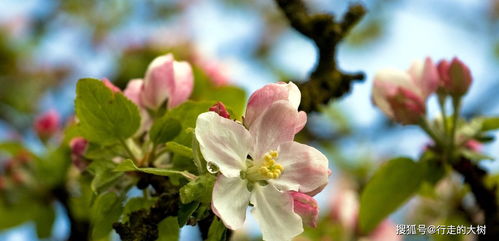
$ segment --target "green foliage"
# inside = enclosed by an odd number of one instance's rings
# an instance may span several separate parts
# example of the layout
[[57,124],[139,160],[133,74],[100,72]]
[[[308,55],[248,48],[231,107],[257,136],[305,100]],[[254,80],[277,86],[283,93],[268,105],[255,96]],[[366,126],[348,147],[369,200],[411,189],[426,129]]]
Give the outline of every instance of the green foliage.
[[481,131],[490,131],[499,129],[499,117],[490,117],[486,118],[484,118],[480,119],[482,120]]
[[128,160],[125,160],[114,169],[115,172],[137,171],[146,173],[161,176],[176,176],[180,175],[190,179],[195,177],[193,175],[185,171],[172,170],[168,169],[156,168],[138,168],[131,160],[127,159]]
[[194,68],[195,83],[193,93],[192,95],[194,99],[207,100],[219,101],[223,102],[228,109],[231,114],[232,118],[240,119],[243,113],[246,101],[246,95],[245,91],[238,87],[232,86],[216,86],[206,75],[203,71],[198,68]]
[[168,217],[161,221],[158,226],[159,234],[158,241],[175,241],[179,240],[179,227],[177,219],[177,217]]
[[77,94],[75,104],[76,114],[79,120],[79,133],[88,140],[92,142],[103,143],[110,143],[124,140],[133,135],[139,127],[140,121],[140,117],[137,106],[120,93],[115,93],[105,86],[101,80],[87,78],[87,79],[79,79],[76,90]]
[[389,161],[379,168],[361,194],[360,205],[360,227],[362,231],[367,233],[371,231],[385,218],[399,207],[419,189],[423,176],[423,172],[421,167],[410,159],[406,158],[397,158]]
[[150,137],[154,144],[158,144],[167,142],[173,140],[180,132],[182,127],[180,123],[177,119],[172,118],[168,116],[165,116],[155,121],[149,133]]
[[182,203],[186,204],[196,200],[205,203],[209,203],[211,200],[211,196],[213,188],[214,183],[216,179],[213,175],[209,174],[205,174],[200,176],[196,179],[183,186],[180,190],[180,198]]
[[121,222],[122,221],[123,223],[128,222],[129,214],[135,211],[137,211],[141,209],[147,209],[151,207],[157,200],[157,198],[156,198],[134,197],[127,201],[127,202],[123,210]]
[[208,237],[206,240],[207,241],[216,241],[225,240],[226,233],[226,229],[222,221],[219,220],[218,217],[214,217],[214,218],[209,228]]
[[182,227],[186,224],[189,219],[200,205],[200,203],[196,201],[194,202],[192,202],[185,204],[180,205],[180,207],[178,213],[178,224],[181,228]]
[[166,149],[171,152],[187,158],[191,159],[193,158],[193,154],[192,149],[184,145],[180,144],[176,142],[170,142],[166,143]]
[[35,177],[43,184],[47,187],[54,187],[63,184],[66,179],[67,171],[71,164],[69,151],[68,147],[59,147],[58,149],[52,150],[43,158],[35,158]]
[[37,216],[34,219],[36,227],[36,230],[38,238],[47,238],[51,237],[52,231],[52,227],[55,220],[55,210],[53,205],[48,205],[45,207],[40,209]]
[[92,191],[95,193],[100,193],[104,191],[118,181],[124,174],[119,172],[113,172],[117,165],[113,162],[108,160],[94,160],[87,169],[94,174],[94,178],[93,178],[90,186]]
[[33,220],[37,217],[41,209],[43,209],[38,202],[34,201],[28,196],[18,200],[14,203],[3,203],[0,198],[0,230],[8,229],[22,224],[28,221]]
[[97,197],[96,201],[92,207],[92,236],[93,240],[102,238],[108,235],[112,229],[112,224],[118,220],[123,210],[122,203],[122,199],[123,198],[112,192],[107,192]]

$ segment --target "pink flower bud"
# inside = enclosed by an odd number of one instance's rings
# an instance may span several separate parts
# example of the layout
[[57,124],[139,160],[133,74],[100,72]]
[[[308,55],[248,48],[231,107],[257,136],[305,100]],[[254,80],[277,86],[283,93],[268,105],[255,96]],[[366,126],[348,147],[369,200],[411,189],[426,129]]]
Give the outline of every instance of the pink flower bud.
[[211,107],[210,106],[209,111],[211,111],[215,112],[222,117],[229,119],[230,119],[230,114],[227,110],[225,106],[222,102],[219,101]]
[[413,124],[417,124],[425,114],[425,104],[422,98],[416,94],[404,88],[399,88],[395,94],[395,95],[388,97],[388,101],[393,111],[393,118],[398,122],[405,125]]
[[[294,108],[298,109],[301,99],[301,93],[297,86],[293,82],[287,83],[279,82],[281,83],[276,83],[268,84],[254,92],[250,97],[248,101],[246,112],[244,118],[244,122],[247,127],[250,127],[265,111],[273,103],[277,101],[284,100],[288,101]],[[305,112],[300,111],[298,117],[296,121],[296,126],[294,132],[297,133],[302,130],[305,125],[307,120],[307,116]]]
[[121,90],[110,81],[106,78],[103,78],[102,80],[105,86],[109,88],[112,91],[116,93],[121,92]]
[[141,102],[141,98],[140,98],[143,87],[143,80],[141,79],[134,79],[129,81],[123,93],[124,95],[138,106],[142,106]]
[[468,67],[462,61],[455,57],[450,64],[449,71],[450,83],[447,87],[447,89],[451,95],[455,95],[460,96],[464,95],[468,91],[470,84],[471,86],[472,78],[471,73]]
[[332,219],[338,222],[346,229],[351,231],[355,230],[357,223],[358,219],[359,207],[358,195],[354,190],[343,188],[341,188],[333,199],[331,205],[331,215]]
[[415,124],[426,114],[426,98],[422,92],[427,91],[430,89],[423,90],[423,87],[416,85],[411,75],[407,74],[406,72],[394,70],[384,70],[377,73],[374,80],[373,89],[373,102],[389,117],[393,120],[402,124]]
[[468,140],[465,144],[465,148],[466,148],[472,151],[476,152],[480,152],[482,150],[483,146],[483,144],[477,140],[471,139],[472,140]]
[[300,192],[291,191],[290,193],[293,199],[294,203],[294,212],[298,214],[302,218],[302,222],[306,225],[316,228],[317,226],[319,209],[316,200],[312,197]]
[[143,90],[141,94],[141,101],[144,106],[151,109],[158,109],[168,98],[168,108],[172,108],[186,101],[193,89],[193,74],[191,66],[186,62],[176,62],[172,54],[168,54],[156,58],[152,61],[147,70],[144,80]]
[[45,140],[49,139],[51,137],[58,131],[59,125],[59,116],[57,112],[53,110],[51,110],[38,117],[35,121],[34,126],[36,132],[40,139]]
[[471,73],[468,67],[462,61],[457,58],[453,58],[450,63],[446,60],[440,61],[438,65],[438,70],[440,78],[440,88],[444,91],[453,96],[461,96],[465,94],[468,90],[470,85],[471,85],[472,79]]
[[424,63],[420,61],[415,61],[411,66],[407,72],[411,77],[412,81],[418,88],[421,92],[423,99],[425,99],[434,92],[435,92],[438,87],[439,83],[439,76],[437,68],[431,59],[431,58],[427,57]]
[[397,235],[396,230],[396,228],[392,222],[387,219],[383,221],[372,231],[368,237],[368,241],[399,241],[403,240],[401,235]]
[[85,169],[87,165],[87,163],[83,155],[84,155],[85,152],[87,148],[88,144],[87,140],[81,137],[74,137],[69,143],[69,145],[71,149],[71,159],[74,165],[81,171]]

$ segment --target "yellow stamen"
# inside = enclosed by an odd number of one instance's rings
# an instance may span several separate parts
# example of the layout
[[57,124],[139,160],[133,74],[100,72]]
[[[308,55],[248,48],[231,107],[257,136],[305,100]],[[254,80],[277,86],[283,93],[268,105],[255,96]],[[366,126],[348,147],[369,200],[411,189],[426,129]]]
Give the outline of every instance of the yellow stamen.
[[275,159],[277,159],[278,155],[278,151],[268,151],[264,156],[264,160],[263,164],[260,168],[260,173],[264,176],[271,179],[275,179],[279,177],[282,173],[283,169],[282,165],[278,164]]

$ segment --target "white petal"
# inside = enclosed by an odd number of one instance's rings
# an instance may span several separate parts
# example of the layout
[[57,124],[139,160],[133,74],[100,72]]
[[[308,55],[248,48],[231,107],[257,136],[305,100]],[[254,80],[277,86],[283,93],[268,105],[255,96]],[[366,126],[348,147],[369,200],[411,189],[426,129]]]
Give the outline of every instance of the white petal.
[[270,184],[265,186],[255,185],[251,197],[251,202],[255,207],[250,211],[255,218],[262,232],[263,240],[270,241],[281,241],[289,240],[303,232],[303,227],[301,217],[293,211],[293,201],[291,195],[283,192],[279,192],[275,187]]
[[292,106],[296,109],[298,109],[299,106],[301,101],[301,93],[299,89],[293,82],[289,82],[287,85],[288,91],[288,100]]
[[240,124],[228,119],[221,117],[216,112],[207,112],[199,115],[196,124],[195,134],[200,146],[201,151],[206,161],[217,165],[222,173],[223,174],[228,177],[239,177],[240,171],[245,169],[246,165],[246,159],[252,145],[252,141],[249,132]]
[[328,183],[328,159],[318,150],[310,146],[294,142],[287,142],[279,146],[279,157],[277,161],[283,168],[283,172],[279,178],[270,180],[268,181],[283,190],[289,191],[291,190],[305,193],[310,192]]
[[301,120],[298,115],[298,111],[291,106],[288,101],[279,100],[275,102],[269,107],[265,111],[249,129],[254,141],[254,149],[251,155],[255,161],[259,161],[266,152],[273,150],[277,150],[279,144],[293,140],[295,133],[295,128]]
[[246,216],[246,210],[248,206],[251,193],[247,190],[247,182],[238,177],[228,178],[222,175],[219,175],[213,189],[213,194],[212,209],[217,216],[222,220],[225,226],[233,230],[240,228],[244,223]]

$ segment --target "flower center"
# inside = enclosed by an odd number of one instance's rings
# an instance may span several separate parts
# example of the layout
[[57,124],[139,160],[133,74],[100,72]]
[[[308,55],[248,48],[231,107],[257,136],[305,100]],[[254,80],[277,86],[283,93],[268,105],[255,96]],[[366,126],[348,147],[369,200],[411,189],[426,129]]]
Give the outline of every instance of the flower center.
[[263,162],[257,166],[253,166],[249,167],[246,174],[246,178],[251,181],[259,181],[271,179],[275,179],[279,178],[282,173],[284,169],[281,165],[276,162],[278,155],[278,151],[270,151],[264,154]]

